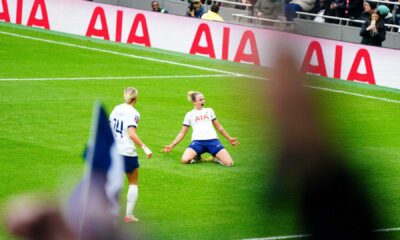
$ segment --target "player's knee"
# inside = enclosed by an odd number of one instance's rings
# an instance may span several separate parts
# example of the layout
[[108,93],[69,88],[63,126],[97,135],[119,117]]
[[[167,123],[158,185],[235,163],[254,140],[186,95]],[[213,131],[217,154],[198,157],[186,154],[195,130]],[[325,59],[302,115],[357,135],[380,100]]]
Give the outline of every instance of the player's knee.
[[233,161],[229,161],[225,163],[222,164],[225,166],[230,167],[234,165],[234,162]]
[[221,165],[229,167],[233,166],[233,160],[229,158],[230,159],[222,159],[222,160],[217,157],[215,159],[214,157],[214,162],[219,163]]
[[191,159],[183,158],[182,157],[181,162],[182,164],[186,164],[190,163]]

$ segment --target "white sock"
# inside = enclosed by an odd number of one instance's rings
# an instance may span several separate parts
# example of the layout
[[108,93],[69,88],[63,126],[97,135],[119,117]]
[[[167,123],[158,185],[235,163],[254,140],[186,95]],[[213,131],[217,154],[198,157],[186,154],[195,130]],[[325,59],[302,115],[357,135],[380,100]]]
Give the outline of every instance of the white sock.
[[216,157],[214,157],[213,161],[216,163],[223,165],[224,165],[221,160]]
[[126,217],[127,216],[133,216],[133,211],[135,207],[136,202],[138,197],[138,186],[136,185],[129,185],[127,196]]

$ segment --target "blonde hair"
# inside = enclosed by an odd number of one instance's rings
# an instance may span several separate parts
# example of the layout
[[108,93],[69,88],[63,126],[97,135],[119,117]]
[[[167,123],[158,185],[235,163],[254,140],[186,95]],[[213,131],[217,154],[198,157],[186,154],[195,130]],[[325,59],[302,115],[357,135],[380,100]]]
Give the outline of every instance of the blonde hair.
[[187,93],[188,101],[195,102],[196,100],[196,96],[202,94],[201,92],[197,91],[191,91],[193,90],[190,91]]
[[124,93],[124,97],[125,103],[130,103],[136,99],[138,95],[138,90],[136,88],[132,87],[127,87],[126,89],[125,87]]

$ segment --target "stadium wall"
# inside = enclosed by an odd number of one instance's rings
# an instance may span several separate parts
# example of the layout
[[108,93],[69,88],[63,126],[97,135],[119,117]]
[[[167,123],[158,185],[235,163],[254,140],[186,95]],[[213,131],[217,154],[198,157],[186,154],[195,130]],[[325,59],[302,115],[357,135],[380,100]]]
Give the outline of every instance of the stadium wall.
[[160,14],[146,11],[79,0],[0,0],[0,21],[18,24],[112,41],[139,45],[173,51],[244,63],[273,67],[274,55],[281,54],[277,44],[283,44],[288,48],[295,50],[299,70],[308,73],[351,81],[355,81],[400,89],[400,80],[397,76],[396,65],[400,60],[400,51],[329,40],[237,25],[227,23],[213,22],[167,14]]

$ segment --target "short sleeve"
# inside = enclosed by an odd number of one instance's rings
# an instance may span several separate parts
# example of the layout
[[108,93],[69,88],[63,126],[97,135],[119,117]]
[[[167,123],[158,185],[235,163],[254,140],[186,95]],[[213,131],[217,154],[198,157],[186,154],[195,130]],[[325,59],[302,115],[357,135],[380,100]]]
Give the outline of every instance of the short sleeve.
[[140,114],[136,112],[137,113],[133,113],[128,116],[127,123],[128,123],[127,128],[132,127],[138,128],[138,124],[140,119]]
[[211,107],[210,109],[210,116],[211,120],[215,120],[216,118],[216,116],[214,111]]
[[188,112],[185,116],[184,118],[183,125],[188,126],[188,127],[191,126],[190,117],[190,112]]

